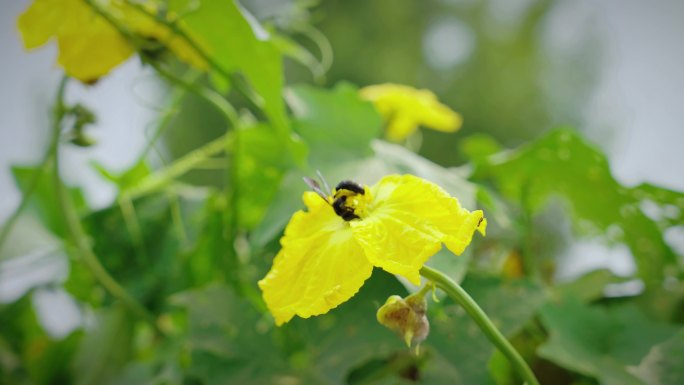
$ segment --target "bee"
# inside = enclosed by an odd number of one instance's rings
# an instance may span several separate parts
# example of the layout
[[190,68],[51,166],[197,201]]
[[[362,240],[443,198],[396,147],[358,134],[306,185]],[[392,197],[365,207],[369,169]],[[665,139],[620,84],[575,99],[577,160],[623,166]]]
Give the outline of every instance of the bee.
[[330,195],[326,194],[317,181],[311,178],[304,177],[304,182],[326,202],[331,205],[336,214],[346,221],[350,221],[354,219],[359,219],[359,216],[355,214],[353,207],[347,204],[348,199],[356,195],[364,195],[365,191],[364,187],[357,183],[350,180],[344,180],[338,183],[334,190],[331,190],[325,179],[323,177],[320,172],[316,172],[321,181],[326,191],[330,191]]

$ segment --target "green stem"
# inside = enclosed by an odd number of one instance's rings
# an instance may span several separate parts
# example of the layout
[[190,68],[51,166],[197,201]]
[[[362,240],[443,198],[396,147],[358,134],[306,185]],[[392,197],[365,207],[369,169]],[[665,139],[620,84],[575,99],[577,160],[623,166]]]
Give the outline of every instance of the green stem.
[[57,201],[63,217],[67,235],[75,245],[79,258],[103,287],[114,297],[122,302],[133,313],[149,323],[158,334],[162,334],[156,323],[154,316],[124,289],[106,270],[92,250],[89,244],[88,237],[80,222],[77,212],[60,177],[59,170],[59,139],[61,132],[61,122],[64,116],[64,109],[59,107],[63,105],[64,91],[64,84],[61,84],[57,99],[57,106],[53,112],[52,137],[50,152],[54,161],[52,162]]
[[[0,251],[1,251],[16,222],[29,203],[32,195],[35,191],[43,174],[50,168],[54,157],[54,153],[52,149],[56,144],[59,139],[59,135],[53,134],[47,151],[38,169],[34,172],[27,188],[23,194],[19,205],[6,222],[0,233]],[[63,97],[68,77],[63,75],[58,87],[57,98],[57,102],[54,107],[55,111],[53,113],[56,115],[62,115],[64,112]]]
[[121,192],[127,199],[134,200],[138,198],[157,191],[171,183],[180,176],[186,173],[213,156],[222,152],[226,149],[226,146],[231,144],[234,136],[228,133],[194,150],[180,158],[170,165],[146,177],[136,185]]
[[211,68],[222,76],[243,96],[251,107],[257,111],[263,111],[263,107],[264,103],[262,98],[252,90],[242,84],[235,75],[224,68],[212,57],[187,33],[176,23],[168,20],[161,14],[151,12],[141,4],[130,0],[126,0],[126,4],[132,7],[142,14],[169,28],[174,34],[184,40]]
[[[237,123],[237,114],[231,105],[220,95],[213,91],[208,89],[186,81],[178,77],[169,71],[165,70],[154,60],[147,55],[144,50],[145,41],[135,34],[125,25],[121,23],[94,0],[84,0],[96,14],[102,17],[124,37],[130,44],[134,46],[144,61],[149,64],[162,76],[168,80],[194,93],[208,101],[218,109],[233,126]],[[199,50],[199,47],[190,43],[190,38],[174,24],[167,21],[162,18],[157,18],[147,12],[141,5],[131,2],[130,5],[170,28],[173,32],[177,34],[187,41],[194,49],[201,53],[203,58],[210,58],[205,52]]]
[[199,85],[195,83],[188,82],[165,69],[152,59],[141,53],[141,57],[145,60],[145,62],[153,67],[158,74],[170,82],[179,86],[195,94],[211,104],[222,114],[231,126],[236,127],[239,125],[239,118],[237,112],[231,104],[218,93],[208,88]]
[[496,327],[475,301],[463,288],[443,273],[439,271],[425,266],[420,271],[421,275],[435,283],[441,289],[445,292],[465,310],[490,340],[507,358],[515,369],[528,385],[540,385],[531,369],[511,344]]
[[[183,87],[174,88],[174,89],[167,107],[164,109],[160,119],[156,126],[154,133],[150,136],[146,146],[138,158],[138,162],[145,161],[152,150],[156,150],[155,145],[164,132],[169,128],[173,119],[177,115],[180,106],[186,95],[189,90]],[[181,78],[184,82],[193,84],[199,78],[200,74],[194,71],[190,72]],[[163,159],[162,155],[158,153],[159,157]]]

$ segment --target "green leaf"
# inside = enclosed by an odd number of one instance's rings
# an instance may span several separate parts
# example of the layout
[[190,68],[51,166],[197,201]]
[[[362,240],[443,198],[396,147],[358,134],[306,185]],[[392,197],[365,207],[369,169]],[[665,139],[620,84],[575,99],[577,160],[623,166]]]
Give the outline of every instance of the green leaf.
[[601,269],[586,273],[573,281],[560,284],[554,287],[553,290],[560,298],[575,298],[585,302],[590,302],[599,299],[603,297],[605,287],[609,284],[625,282],[630,279],[618,277],[607,269]]
[[[352,299],[322,316],[306,319],[294,319],[291,326],[305,343],[306,350],[300,350],[310,364],[310,370],[318,376],[327,380],[326,383],[338,384],[343,383],[353,368],[356,368],[370,361],[407,352],[406,346],[401,338],[379,324],[376,319],[376,312],[391,294],[404,296],[408,293],[395,277],[378,269],[374,269],[372,276]],[[387,375],[398,378],[396,366],[394,371],[390,370]]]
[[357,88],[347,83],[338,83],[334,89],[328,90],[305,85],[296,86],[290,89],[287,94],[287,100],[296,118],[294,125],[295,131],[303,138],[310,148],[310,163],[316,168],[320,168],[321,163],[335,163],[367,156],[371,153],[370,142],[380,134],[382,120],[370,103],[360,99]]
[[[275,327],[270,315],[261,314],[248,302],[238,297],[226,286],[215,284],[202,289],[185,292],[173,297],[172,303],[186,310],[188,327],[185,342],[191,357],[189,373],[209,384],[238,383],[243,384],[269,384],[287,380],[303,384],[342,384],[354,369],[363,367],[373,361],[390,362],[386,358],[396,354],[406,356],[408,352],[401,339],[377,323],[375,316],[378,307],[392,294],[406,295],[406,291],[392,276],[381,271],[375,271],[372,277],[355,297],[341,306],[324,315],[305,319],[296,318],[282,327]],[[396,368],[385,373],[388,377],[399,378]],[[358,371],[354,378],[360,382]]]
[[684,192],[680,192],[649,184],[642,184],[629,190],[634,198],[641,201],[650,201],[658,205],[659,211],[657,217],[653,218],[665,227],[681,225],[684,221]]
[[178,294],[171,298],[171,303],[185,309],[187,314],[187,335],[185,339],[191,358],[189,373],[203,380],[207,385],[230,383],[253,384],[275,383],[277,378],[294,375],[287,364],[272,346],[271,337],[263,331],[267,327],[262,317],[248,302],[239,298],[226,286],[215,284],[208,287]]
[[459,150],[474,163],[479,163],[487,159],[487,157],[499,152],[502,150],[500,145],[493,137],[486,134],[478,133],[479,134],[474,134],[466,138],[459,142]]
[[574,299],[569,299],[564,302],[546,305],[541,310],[541,319],[550,334],[549,340],[539,347],[537,354],[563,367],[597,379],[604,385],[634,385],[645,384],[628,371],[627,367],[638,364],[654,345],[664,341],[674,335],[676,329],[668,325],[656,323],[645,317],[636,307],[629,305],[603,309],[596,306],[587,306]]
[[46,385],[58,383],[72,383],[72,377],[69,371],[69,362],[77,348],[82,333],[76,331],[63,339],[53,339],[42,329],[35,313],[31,295],[25,295],[20,300],[9,305],[0,303],[0,383],[7,384],[29,384]]
[[76,385],[103,385],[110,382],[131,357],[133,333],[133,325],[125,308],[121,306],[117,306],[110,308],[104,308],[99,311],[95,328],[87,332],[82,341],[73,363],[73,370]]
[[285,143],[275,135],[270,127],[263,125],[258,125],[238,130],[236,143],[237,185],[233,187],[238,195],[239,225],[244,228],[251,229],[261,220],[268,205],[272,200],[278,189],[282,178],[285,171],[303,162],[306,154],[306,148],[303,143],[293,141]]
[[141,160],[128,169],[121,173],[114,173],[106,169],[102,164],[95,162],[91,164],[104,178],[113,183],[119,188],[119,191],[123,191],[130,187],[135,186],[151,173],[151,169],[145,160]]
[[274,34],[272,37],[272,41],[285,56],[290,58],[308,68],[316,82],[322,82],[325,78],[325,73],[326,69],[321,61],[313,55],[310,51],[293,39],[288,36],[281,34]]
[[[279,50],[273,43],[268,34],[248,12],[235,1],[215,0],[192,1],[188,0],[170,0],[168,9],[181,15],[187,31],[203,46],[208,53],[225,71],[242,73],[254,89],[263,99],[263,108],[272,125],[281,133],[289,132],[287,116],[281,94],[283,85],[282,60]],[[226,79],[215,72],[212,77],[220,83],[225,83]]]
[[490,157],[488,161],[478,164],[474,174],[475,179],[493,179],[504,195],[534,211],[540,211],[552,196],[560,196],[564,198],[575,217],[578,228],[586,232],[604,234],[609,240],[623,242],[629,246],[636,261],[639,275],[648,287],[658,286],[662,282],[665,268],[676,263],[675,254],[664,241],[659,226],[642,211],[634,192],[620,185],[612,176],[606,158],[602,152],[587,142],[572,129],[558,129],[530,144],[511,152]]
[[680,384],[684,383],[684,342],[684,331],[680,331],[677,335],[662,343],[654,346],[637,367],[631,370],[633,374],[642,379],[645,384],[652,385],[663,385]]

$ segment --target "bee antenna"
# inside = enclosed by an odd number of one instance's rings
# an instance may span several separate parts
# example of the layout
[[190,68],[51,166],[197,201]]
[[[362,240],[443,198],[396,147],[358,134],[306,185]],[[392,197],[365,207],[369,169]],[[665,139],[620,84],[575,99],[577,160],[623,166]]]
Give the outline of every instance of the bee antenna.
[[325,201],[328,202],[328,198],[326,194],[321,190],[319,183],[315,180],[311,178],[305,177],[303,177],[304,182],[318,195]]
[[332,194],[332,190],[328,184],[326,180],[320,171],[321,170],[316,170],[316,174],[323,184],[323,187],[326,189],[324,190]]

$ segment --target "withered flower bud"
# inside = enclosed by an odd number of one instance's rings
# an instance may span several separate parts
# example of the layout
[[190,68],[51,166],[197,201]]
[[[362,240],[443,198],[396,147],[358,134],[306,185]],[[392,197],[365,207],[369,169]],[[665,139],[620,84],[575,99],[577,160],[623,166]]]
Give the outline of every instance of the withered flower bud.
[[424,295],[432,286],[426,286],[423,290],[403,298],[397,295],[390,296],[382,307],[377,311],[377,319],[379,323],[399,334],[404,340],[409,348],[415,346],[417,353],[419,344],[426,339],[429,333],[429,322],[426,315],[427,307],[427,302]]

